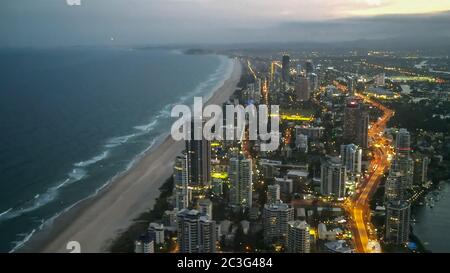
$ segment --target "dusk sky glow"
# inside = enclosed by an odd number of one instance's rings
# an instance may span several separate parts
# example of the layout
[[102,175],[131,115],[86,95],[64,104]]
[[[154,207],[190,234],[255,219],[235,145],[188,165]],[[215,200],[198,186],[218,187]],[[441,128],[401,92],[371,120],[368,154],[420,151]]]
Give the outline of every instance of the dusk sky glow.
[[[378,20],[379,16],[387,16],[395,20],[407,16],[438,16],[439,20],[427,23],[434,24],[432,28],[445,36],[446,16],[439,16],[439,12],[446,12],[450,10],[450,0],[285,0],[281,1],[269,0],[130,0],[126,1],[116,0],[81,0],[81,6],[68,6],[65,0],[6,0],[0,2],[0,46],[28,45],[91,44],[106,43],[113,36],[118,43],[199,43],[247,42],[281,40],[313,39],[320,41],[330,39],[352,40],[365,31],[371,31],[374,26],[375,32],[387,28],[375,25],[386,22],[384,18]],[[362,29],[352,27],[352,20],[361,20],[371,23]],[[283,25],[296,25],[295,29],[288,31],[281,29]],[[403,28],[414,29],[410,26],[394,27],[398,33],[404,33]],[[324,34],[321,29],[325,23],[331,25]],[[339,20],[339,29],[334,31],[335,24],[334,20]],[[386,37],[393,36],[387,32]]]

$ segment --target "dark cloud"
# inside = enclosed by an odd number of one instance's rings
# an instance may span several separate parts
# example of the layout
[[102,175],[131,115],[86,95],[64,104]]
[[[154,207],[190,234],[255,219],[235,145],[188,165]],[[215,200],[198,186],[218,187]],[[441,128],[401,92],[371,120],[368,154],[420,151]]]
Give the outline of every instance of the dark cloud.
[[[69,7],[64,0],[1,0],[0,5],[0,46],[106,45],[166,44],[191,43],[238,43],[261,42],[331,42],[368,39],[380,39],[411,40],[423,44],[443,43],[450,35],[450,12],[420,15],[391,15],[328,20],[323,14],[324,10],[317,7],[310,13],[319,14],[316,21],[292,21],[296,12],[281,10],[270,14],[270,0],[261,0],[258,7],[245,4],[246,10],[240,9],[241,2],[234,0],[225,3],[211,0],[88,0],[81,0],[82,5],[77,7]],[[335,4],[349,2],[342,0],[335,0]],[[286,2],[295,5],[296,1],[290,0]],[[267,12],[263,17],[260,10]],[[285,17],[278,12],[286,13]]]

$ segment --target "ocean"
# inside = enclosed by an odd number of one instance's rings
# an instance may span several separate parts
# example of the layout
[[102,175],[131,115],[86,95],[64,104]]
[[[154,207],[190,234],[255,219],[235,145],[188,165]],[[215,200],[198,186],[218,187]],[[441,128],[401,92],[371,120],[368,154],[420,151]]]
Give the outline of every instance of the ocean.
[[228,78],[232,70],[232,60],[221,55],[187,55],[177,51],[128,49],[122,48],[92,48],[74,47],[70,48],[36,49],[25,48],[17,49],[0,49],[0,252],[14,251],[28,241],[35,232],[49,224],[53,219],[78,202],[96,194],[117,176],[130,168],[146,152],[157,146],[169,133],[171,124],[170,111],[174,104],[193,104],[193,96],[203,96],[205,100]]

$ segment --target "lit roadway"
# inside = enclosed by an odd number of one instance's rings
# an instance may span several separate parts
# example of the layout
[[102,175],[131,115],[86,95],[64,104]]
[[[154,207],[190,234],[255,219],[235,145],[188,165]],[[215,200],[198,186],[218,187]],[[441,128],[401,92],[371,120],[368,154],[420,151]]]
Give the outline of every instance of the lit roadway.
[[369,167],[369,176],[363,180],[354,197],[347,200],[344,205],[346,209],[350,213],[353,223],[354,236],[357,252],[363,253],[380,252],[374,246],[377,242],[376,234],[373,227],[370,222],[370,213],[369,202],[377,187],[381,178],[391,163],[389,157],[392,153],[392,149],[388,140],[384,137],[383,132],[389,119],[394,115],[393,111],[374,101],[360,94],[356,95],[361,98],[366,102],[369,103],[383,111],[383,115],[369,130],[369,136],[373,150],[373,158]]

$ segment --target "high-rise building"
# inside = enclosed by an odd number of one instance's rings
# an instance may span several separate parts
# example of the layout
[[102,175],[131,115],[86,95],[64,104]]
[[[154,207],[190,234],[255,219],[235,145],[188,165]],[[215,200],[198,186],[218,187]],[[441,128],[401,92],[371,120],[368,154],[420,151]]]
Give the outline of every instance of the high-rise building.
[[158,244],[163,244],[165,240],[164,235],[164,226],[163,224],[155,223],[150,223],[148,228],[148,232],[152,238],[154,238],[155,243]]
[[386,203],[392,202],[395,201],[399,201],[406,200],[407,196],[407,182],[405,176],[404,176],[399,172],[393,172],[391,171],[386,181],[385,186],[385,199]]
[[213,178],[212,181],[212,192],[214,195],[221,196],[223,193],[223,180],[219,178]]
[[413,181],[415,185],[423,185],[424,183],[428,181],[428,167],[430,163],[431,162],[429,157],[421,155],[416,155],[414,161],[414,176]]
[[305,63],[305,70],[306,74],[310,74],[315,72],[315,68],[313,63],[312,60],[307,60]]
[[176,157],[175,162],[173,175],[174,183],[175,207],[180,210],[188,207],[190,202],[190,190],[188,186],[188,181],[189,177],[188,170],[189,170],[188,165],[188,161],[187,157],[185,153],[181,155]]
[[343,165],[345,165],[347,171],[351,173],[353,175],[360,174],[361,172],[362,160],[362,149],[357,146],[358,145],[353,144],[350,144],[346,145],[341,145],[341,150],[340,154]]
[[387,204],[386,211],[386,241],[392,244],[400,245],[408,242],[410,229],[410,206],[409,202],[405,201],[395,201]]
[[289,204],[279,202],[274,204],[268,204],[264,205],[263,216],[264,241],[268,244],[275,243],[285,243],[288,227],[288,222],[293,221],[294,219],[294,210]]
[[286,252],[291,253],[310,253],[310,239],[311,237],[310,232],[310,228],[306,221],[302,221],[296,220],[298,221],[292,221],[288,222],[288,230],[287,235]]
[[309,81],[307,77],[300,77],[297,81],[296,85],[295,86],[295,90],[296,96],[298,101],[307,101],[310,99],[311,87]]
[[345,183],[347,179],[346,168],[341,162],[341,159],[337,157],[328,157],[324,160],[322,160],[321,167],[321,193],[324,195],[334,196],[336,198],[341,198],[345,197]]
[[283,55],[282,60],[282,77],[283,81],[289,81],[290,79],[290,59],[289,55]]
[[267,194],[267,203],[269,204],[273,204],[277,203],[280,199],[280,185],[276,184],[272,185],[268,185]]
[[141,236],[140,236],[138,240],[135,241],[135,247],[134,252],[137,253],[146,253],[148,254],[155,253],[154,247],[155,249],[155,243],[154,239],[150,234],[146,234]]
[[395,172],[399,172],[405,179],[406,187],[409,188],[413,185],[414,167],[414,162],[412,158],[408,156],[406,157],[396,156],[392,162],[391,169],[391,171]]
[[355,99],[351,98],[347,102],[344,112],[344,117],[343,136],[345,141],[352,143],[354,143],[363,149],[368,149],[368,134],[369,120],[369,116],[368,112],[362,103]]
[[348,81],[348,91],[351,97],[355,96],[356,86],[355,79],[353,77],[349,77],[347,83]]
[[307,136],[302,134],[297,134],[295,140],[296,148],[302,153],[308,153],[308,138]]
[[210,218],[208,219],[213,219],[212,210],[212,203],[210,199],[201,199],[198,201],[198,205],[199,211],[202,216],[206,216]]
[[307,74],[307,78],[309,83],[310,88],[310,92],[315,92],[319,87],[319,79],[317,74],[315,73],[309,73],[311,74]]
[[232,158],[230,159],[229,172],[229,179],[231,184],[230,193],[230,203],[232,206],[250,208],[252,207],[252,159],[245,159],[243,155],[239,155],[238,157]]
[[[202,191],[206,187],[210,185],[211,181],[211,148],[210,141],[203,138],[202,127],[203,129],[204,120],[193,120],[191,123],[191,136],[190,140],[186,140],[186,149],[188,164],[189,186],[193,187],[194,191]],[[203,139],[200,140],[195,140],[195,132]]]
[[178,213],[177,220],[177,224],[178,242],[181,253],[212,253],[216,252],[216,222],[211,220],[206,216],[201,216],[200,211],[184,209]]
[[414,169],[414,162],[410,155],[411,145],[410,147],[411,141],[410,133],[406,129],[402,128],[398,132],[396,136],[395,144],[395,148],[396,154],[394,160],[393,160],[391,169],[396,172],[400,172],[405,178],[407,182],[407,186],[411,187],[413,183]]
[[162,217],[162,221],[166,228],[172,230],[176,230],[177,226],[177,221],[178,209],[174,208],[176,209],[170,210],[166,210],[163,215]]
[[409,157],[411,148],[410,143],[411,143],[410,134],[407,130],[403,128],[398,131],[396,138],[395,148],[396,150],[396,155],[399,157]]

